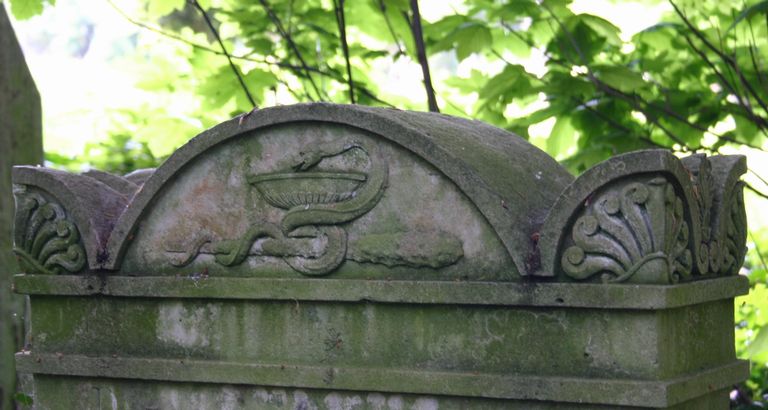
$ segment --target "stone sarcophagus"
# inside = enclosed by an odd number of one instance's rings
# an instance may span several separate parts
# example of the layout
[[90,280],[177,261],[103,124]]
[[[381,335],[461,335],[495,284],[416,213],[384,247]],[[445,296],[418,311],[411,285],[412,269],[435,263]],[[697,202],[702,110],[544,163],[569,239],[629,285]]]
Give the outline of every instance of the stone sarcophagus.
[[15,251],[26,273],[15,278],[15,291],[31,296],[32,328],[29,348],[16,356],[18,370],[35,375],[31,394],[38,409],[180,409],[225,408],[360,409],[727,408],[729,387],[748,376],[748,364],[734,358],[733,297],[747,291],[747,280],[737,274],[745,254],[746,225],[740,176],[745,170],[744,157],[695,155],[680,159],[664,151],[643,151],[617,156],[574,178],[550,157],[519,137],[482,123],[435,114],[324,104],[267,108],[216,126],[190,141],[156,169],[119,176],[93,171],[78,175],[43,168],[17,167],[14,172],[16,206]]

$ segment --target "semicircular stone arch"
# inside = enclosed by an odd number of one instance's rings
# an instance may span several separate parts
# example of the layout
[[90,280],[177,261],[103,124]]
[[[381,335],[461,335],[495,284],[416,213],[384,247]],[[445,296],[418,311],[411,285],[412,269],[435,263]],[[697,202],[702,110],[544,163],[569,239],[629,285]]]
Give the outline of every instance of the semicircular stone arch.
[[212,128],[187,143],[152,174],[117,221],[109,241],[104,269],[157,274],[222,274],[240,276],[280,276],[288,272],[311,276],[419,278],[442,279],[514,279],[525,272],[526,257],[530,252],[530,237],[544,218],[547,207],[573,178],[549,156],[517,136],[481,123],[434,114],[319,104],[263,109]]

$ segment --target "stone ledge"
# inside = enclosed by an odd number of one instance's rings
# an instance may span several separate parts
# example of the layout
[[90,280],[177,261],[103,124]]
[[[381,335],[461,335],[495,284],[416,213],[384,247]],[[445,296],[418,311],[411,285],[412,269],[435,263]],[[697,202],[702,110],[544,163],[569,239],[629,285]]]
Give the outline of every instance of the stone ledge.
[[17,293],[32,295],[73,296],[102,295],[120,297],[183,298],[321,301],[338,302],[360,302],[365,301],[385,303],[486,305],[611,309],[659,310],[687,306],[735,297],[748,293],[748,278],[738,275],[675,285],[642,285],[620,284],[609,286],[585,283],[526,283],[410,281],[350,280],[326,279],[274,279],[252,278],[174,277],[84,276],[16,275],[14,288]]
[[305,366],[174,359],[102,357],[90,357],[78,355],[36,354],[27,352],[17,354],[16,361],[20,371],[31,373],[66,376],[97,377],[183,382],[242,384],[292,387],[446,395],[505,399],[534,400],[648,407],[668,407],[699,396],[701,392],[719,390],[746,378],[749,371],[749,362],[738,360],[723,366],[667,380],[646,380],[546,377],[514,374],[508,375],[473,373],[418,371],[381,368],[375,369],[323,366]]

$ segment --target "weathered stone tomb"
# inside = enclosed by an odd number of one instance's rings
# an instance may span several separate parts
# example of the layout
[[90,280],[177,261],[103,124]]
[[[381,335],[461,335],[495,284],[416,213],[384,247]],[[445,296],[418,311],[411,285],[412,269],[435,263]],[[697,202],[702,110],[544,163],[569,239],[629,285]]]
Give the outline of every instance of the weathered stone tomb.
[[519,137],[485,124],[436,114],[325,104],[311,104],[263,109],[218,125],[188,142],[158,168],[119,176],[93,171],[78,175],[44,168],[18,167],[14,170],[15,250],[25,273],[15,278],[16,291],[31,297],[32,334],[29,349],[16,355],[18,370],[34,374],[33,396],[38,409],[200,409],[204,408],[385,409],[633,408],[726,409],[730,386],[748,376],[748,363],[734,358],[733,297],[747,291],[747,280],[737,274],[745,254],[746,225],[740,177],[745,171],[744,157],[693,155],[682,160],[660,149],[615,156],[574,178],[550,157]]

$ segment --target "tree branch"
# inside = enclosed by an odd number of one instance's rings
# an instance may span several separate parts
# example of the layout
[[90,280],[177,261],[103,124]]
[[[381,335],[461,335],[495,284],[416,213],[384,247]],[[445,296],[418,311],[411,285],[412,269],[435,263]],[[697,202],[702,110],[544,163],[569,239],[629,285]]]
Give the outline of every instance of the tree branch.
[[745,182],[745,186],[751,191],[757,195],[765,199],[768,199],[768,194],[766,194],[755,188],[750,184]]
[[757,102],[764,111],[768,114],[768,106],[757,93],[750,83],[743,74],[734,58],[726,54],[721,50],[710,42],[690,21],[680,8],[675,4],[673,0],[669,0],[669,2],[673,7],[676,13],[683,21],[689,29],[703,44],[717,55],[729,66],[735,71],[741,82],[748,92]]
[[[617,97],[623,99],[631,104],[633,100],[647,107],[660,112],[690,127],[700,131],[709,133],[721,140],[749,147],[758,150],[765,151],[762,147],[745,142],[739,141],[735,139],[719,134],[713,132],[707,128],[694,123],[683,116],[663,106],[658,105],[640,98],[635,95],[630,95],[619,90],[614,90],[622,95]],[[502,20],[499,24],[522,41],[526,43],[529,47],[534,48],[535,44],[519,34],[510,26]],[[556,59],[547,53],[546,56],[548,60],[564,68],[570,69],[570,66],[561,60]],[[495,55],[507,64],[509,64],[497,51],[491,50]],[[599,81],[599,79],[593,78],[589,80],[594,83],[595,80]],[[648,116],[645,110],[642,110],[644,115]],[[655,144],[661,146],[660,144],[653,142]]]
[[385,5],[384,0],[378,0],[379,7],[381,11],[386,24],[394,42],[397,47],[399,54],[405,54],[402,48],[387,14]]
[[765,119],[755,114],[751,106],[741,95],[729,81],[725,77],[722,73],[703,51],[697,47],[687,35],[684,35],[684,37],[691,48],[713,71],[722,83],[723,87],[728,89],[734,96],[738,102],[738,104],[746,113],[755,124],[765,132],[767,125]]
[[597,89],[623,99],[628,102],[636,109],[644,114],[647,120],[660,129],[673,141],[680,145],[682,151],[690,150],[690,147],[673,133],[665,127],[657,120],[653,116],[649,115],[642,105],[638,102],[636,96],[630,96],[623,92],[603,82],[595,76],[584,54],[575,38],[567,28],[546,4],[542,2],[542,5],[558,25],[573,47],[578,55],[582,64],[586,69],[587,78],[594,84]]
[[[201,44],[196,43],[173,33],[162,30],[134,19],[125,13],[110,0],[107,0],[114,9],[129,22],[137,26],[188,45],[196,49],[224,56],[223,52],[213,49]],[[265,58],[261,59],[252,58],[247,55],[230,55],[231,59],[236,59],[253,62],[270,66],[274,66],[291,70],[300,78],[304,78],[304,67],[298,66],[280,61],[271,61]],[[342,77],[334,72],[327,72],[315,67],[305,67],[308,71],[337,81],[344,82]],[[357,91],[382,104],[396,109],[396,106],[374,95],[371,91],[364,87],[357,86]],[[309,94],[305,94],[306,99],[313,100]],[[292,92],[293,96],[297,96],[296,92]],[[303,99],[296,97],[300,101]]]
[[578,100],[574,97],[572,97],[574,101],[580,106],[589,111],[600,118],[611,126],[619,130],[624,132],[629,135],[633,135],[640,140],[645,142],[651,146],[658,148],[668,149],[668,147],[658,143],[652,140],[649,135],[646,136],[637,134],[627,127],[619,123],[610,117],[597,110],[583,102]]
[[222,52],[226,57],[232,70],[240,84],[240,85],[249,101],[254,108],[258,107],[246,84],[238,68],[234,63],[231,56],[228,52],[218,32],[212,23],[206,11],[202,7],[197,0],[188,0],[189,4],[193,5],[202,15],[208,27],[217,40]]
[[410,18],[404,11],[404,16],[410,27],[413,36],[417,54],[417,58],[422,69],[424,85],[427,96],[429,112],[439,112],[439,108],[436,100],[436,96],[432,84],[429,66],[424,42],[420,14],[418,4],[418,0],[410,0],[412,17]]
[[[755,240],[754,236],[750,230],[749,233],[749,237],[754,245],[755,246],[755,250],[757,254],[762,266],[764,270],[768,272],[768,266],[760,249],[757,241]],[[749,396],[744,396],[747,397]]]
[[279,18],[274,12],[267,2],[266,0],[258,0],[267,13],[270,19],[276,27],[281,37],[286,41],[293,52],[296,56],[300,63],[302,68],[305,72],[306,77],[312,86],[319,99],[323,99],[322,93],[314,81],[310,73],[310,69],[297,46],[293,40],[291,35],[284,28]]
[[355,104],[354,84],[353,81],[350,61],[348,44],[346,36],[346,26],[344,10],[344,0],[333,0],[335,14],[340,36],[340,40],[346,65],[347,77],[349,92],[350,103]]

